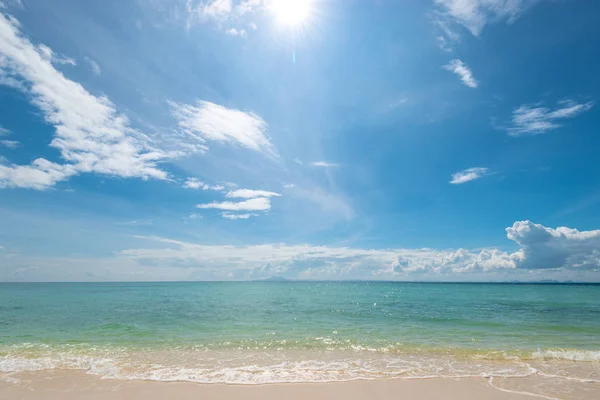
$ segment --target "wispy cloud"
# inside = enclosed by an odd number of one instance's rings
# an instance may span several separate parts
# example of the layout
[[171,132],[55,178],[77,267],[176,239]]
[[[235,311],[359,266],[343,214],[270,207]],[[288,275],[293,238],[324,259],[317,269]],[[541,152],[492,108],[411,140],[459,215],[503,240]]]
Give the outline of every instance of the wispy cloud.
[[225,189],[225,186],[221,185],[209,185],[201,181],[196,178],[188,178],[184,184],[183,186],[184,188],[200,190],[209,190],[220,191]]
[[127,118],[118,112],[114,104],[107,97],[97,97],[91,94],[79,84],[67,78],[51,64],[57,58],[50,49],[44,46],[36,46],[21,34],[18,21],[0,13],[0,53],[7,62],[0,64],[0,76],[11,77],[12,86],[27,93],[33,104],[40,108],[46,121],[55,127],[55,136],[51,143],[52,147],[58,149],[65,163],[61,164],[38,158],[29,165],[0,165],[0,187],[12,187],[44,189],[79,173],[94,173],[128,178],[157,179],[167,179],[167,173],[157,167],[157,163],[167,158],[167,154],[150,146],[148,137],[130,126]]
[[473,167],[475,168],[470,168],[456,173],[452,175],[452,180],[449,182],[452,184],[461,184],[478,179],[488,174],[488,168],[482,167]]
[[53,50],[46,46],[41,43],[38,47],[38,51],[39,55],[47,61],[51,63],[62,65],[68,65],[75,66],[77,61],[69,57],[64,56],[64,55],[53,52]]
[[86,56],[85,59],[85,60],[88,64],[92,72],[97,76],[103,75],[102,74],[102,70],[98,63],[92,59]]
[[245,112],[235,109],[231,109],[206,101],[198,101],[196,105],[183,104],[169,101],[172,113],[182,131],[202,142],[210,141],[220,143],[237,145],[276,157],[276,152],[267,134],[267,123],[259,116],[251,112]]
[[467,86],[473,88],[477,88],[478,84],[474,77],[472,72],[468,66],[464,62],[459,59],[454,59],[449,62],[449,64],[445,65],[443,68],[454,73],[459,76],[462,82]]
[[268,191],[258,190],[242,189],[239,189],[228,192],[225,197],[232,198],[246,198],[267,197],[278,197],[282,196],[278,193]]
[[153,220],[129,220],[131,221],[118,222],[117,225],[128,226],[150,226],[154,224]]
[[573,118],[589,110],[594,106],[593,102],[578,103],[572,100],[564,100],[558,103],[558,107],[552,109],[544,107],[539,104],[522,105],[513,111],[512,124],[507,130],[511,136],[518,136],[528,134],[534,135],[546,133],[548,131],[561,127],[559,120]]
[[11,131],[1,126],[0,127],[0,136],[4,136],[12,134],[11,133]]
[[252,216],[257,215],[255,214],[251,214],[247,213],[243,214],[237,214],[224,212],[224,213],[221,214],[223,217],[224,218],[232,220],[244,220],[248,219]]
[[269,198],[260,197],[238,202],[233,202],[229,201],[223,202],[213,202],[206,204],[198,204],[196,208],[205,209],[217,209],[227,211],[268,211],[271,207],[271,203]]
[[0,146],[2,146],[6,147],[10,149],[15,149],[21,145],[22,144],[18,141],[8,140],[0,140]]
[[339,165],[340,164],[324,161],[313,161],[315,162],[310,162],[309,165],[315,167],[320,167],[327,168],[338,167]]
[[439,9],[440,15],[466,27],[473,35],[479,36],[484,27],[490,22],[503,21],[510,23],[514,22],[526,9],[540,0],[434,0]]

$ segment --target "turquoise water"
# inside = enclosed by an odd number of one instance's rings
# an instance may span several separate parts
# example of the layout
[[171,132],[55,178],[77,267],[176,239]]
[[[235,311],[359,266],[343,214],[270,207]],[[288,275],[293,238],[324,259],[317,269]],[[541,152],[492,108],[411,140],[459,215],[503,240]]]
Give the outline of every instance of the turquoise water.
[[532,364],[570,360],[578,362],[594,375],[598,372],[600,356],[600,285],[452,284],[337,282],[241,282],[237,283],[146,283],[0,284],[0,372],[57,368],[76,368],[111,377],[190,380],[216,382],[256,383],[293,380],[339,380],[406,375],[417,376],[489,373],[489,369],[517,373],[531,372]]

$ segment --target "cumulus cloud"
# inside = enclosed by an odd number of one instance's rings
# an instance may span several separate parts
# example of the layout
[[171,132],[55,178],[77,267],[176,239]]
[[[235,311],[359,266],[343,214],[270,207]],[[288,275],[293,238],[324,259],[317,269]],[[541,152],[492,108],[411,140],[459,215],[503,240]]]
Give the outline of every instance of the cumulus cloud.
[[177,120],[179,128],[185,133],[201,142],[210,141],[225,144],[237,145],[272,156],[276,155],[274,148],[267,134],[267,123],[259,116],[251,112],[245,112],[235,109],[231,109],[206,101],[198,101],[196,105],[183,104],[169,101],[173,117]]
[[102,72],[101,68],[97,62],[90,58],[86,56],[85,59],[85,60],[88,64],[91,70],[96,76],[100,76],[102,73]]
[[260,197],[238,202],[232,202],[228,201],[224,202],[213,202],[205,204],[198,204],[196,208],[205,209],[216,209],[230,211],[268,211],[271,207],[271,203],[269,198]]
[[11,280],[15,269],[39,264],[40,270],[25,277],[31,280],[93,280],[101,270],[111,273],[101,279],[125,280],[255,279],[278,275],[295,279],[457,280],[524,280],[573,277],[583,277],[588,280],[597,280],[600,269],[600,231],[580,231],[569,228],[550,228],[527,221],[519,221],[506,229],[508,238],[521,248],[512,253],[493,248],[436,250],[424,248],[410,249],[376,249],[300,244],[292,245],[277,243],[244,246],[196,244],[167,238],[136,236],[137,240],[146,240],[147,245],[120,251],[110,258],[94,259],[35,259],[18,256],[11,259],[11,264],[0,269],[0,280]]
[[512,125],[507,129],[510,135],[517,136],[529,134],[532,135],[542,134],[561,127],[560,120],[573,118],[589,110],[594,106],[594,102],[576,102],[572,100],[566,99],[559,102],[558,106],[552,109],[536,104],[523,105],[513,110]]
[[504,21],[511,23],[518,19],[523,12],[529,7],[540,0],[435,0],[440,15],[451,21],[462,25],[468,29],[473,35],[479,36],[484,27],[491,22]]
[[183,186],[184,188],[200,190],[207,190],[220,191],[225,189],[225,186],[221,185],[209,185],[201,181],[196,178],[188,178],[185,182]]
[[282,196],[278,193],[268,191],[258,190],[242,189],[239,189],[228,192],[225,197],[232,198],[246,198],[267,197],[278,197]]
[[582,231],[566,227],[550,228],[528,221],[515,222],[513,226],[506,229],[507,237],[520,245],[522,249],[512,255],[512,259],[518,268],[533,269],[572,268],[600,268],[600,230]]
[[454,59],[449,62],[449,64],[445,65],[443,68],[454,73],[459,76],[462,82],[467,86],[473,88],[477,88],[478,84],[474,77],[472,72],[468,66],[464,62],[459,59]]
[[117,112],[115,105],[108,98],[94,96],[79,84],[67,78],[54,67],[55,57],[53,52],[45,46],[36,46],[21,34],[18,21],[0,13],[0,78],[0,83],[7,84],[24,91],[41,111],[47,123],[55,126],[55,136],[50,145],[60,151],[64,164],[60,164],[40,158],[29,165],[0,165],[0,187],[14,187],[44,189],[71,176],[82,173],[94,173],[128,178],[157,179],[167,179],[167,173],[157,167],[157,163],[165,159],[167,154],[150,147],[148,137],[131,127],[127,118]]
[[254,276],[262,270],[267,276],[273,274],[273,267],[279,271],[277,275],[299,278],[337,278],[387,279],[399,276],[408,277],[429,276],[498,273],[510,274],[519,271],[556,268],[571,270],[590,270],[600,268],[600,231],[579,231],[569,228],[549,228],[527,221],[520,221],[506,229],[507,237],[522,248],[512,254],[495,248],[487,248],[476,250],[458,249],[452,250],[414,249],[367,249],[344,247],[274,244],[247,246],[217,246],[196,244],[158,237],[145,237],[162,245],[156,248],[144,248],[123,250],[119,255],[123,257],[149,261],[157,265],[166,264],[217,265],[225,269],[236,269]]
[[452,180],[449,182],[452,184],[461,184],[478,179],[488,174],[488,168],[482,167],[475,167],[473,168],[469,168],[465,170],[456,173],[452,175]]

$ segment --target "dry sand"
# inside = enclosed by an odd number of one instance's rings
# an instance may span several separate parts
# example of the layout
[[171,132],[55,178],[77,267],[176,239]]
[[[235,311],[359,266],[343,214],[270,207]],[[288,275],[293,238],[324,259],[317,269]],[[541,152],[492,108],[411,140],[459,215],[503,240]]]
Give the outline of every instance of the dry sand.
[[[457,379],[443,378],[421,379],[401,379],[370,381],[357,381],[333,383],[313,383],[250,385],[227,385],[215,384],[209,385],[184,382],[128,381],[104,379],[78,371],[67,371],[54,370],[0,375],[0,400],[78,400],[83,399],[100,400],[137,399],[141,400],[178,399],[220,399],[224,400],[241,399],[254,400],[262,399],[319,400],[342,399],[346,400],[371,399],[418,399],[470,400],[488,399],[493,400],[548,398],[573,399],[600,399],[600,385],[596,383],[587,383],[577,382],[568,387],[563,386],[555,388],[538,378],[529,378],[525,380],[513,379],[502,381],[485,378],[469,378]],[[536,397],[518,392],[526,392],[537,393]]]

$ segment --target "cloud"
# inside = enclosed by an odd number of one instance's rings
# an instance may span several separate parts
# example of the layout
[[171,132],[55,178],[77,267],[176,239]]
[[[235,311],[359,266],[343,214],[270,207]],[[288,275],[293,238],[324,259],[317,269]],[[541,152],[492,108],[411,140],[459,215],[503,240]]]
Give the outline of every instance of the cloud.
[[230,211],[268,211],[271,207],[270,198],[259,197],[239,202],[232,202],[228,201],[224,202],[213,202],[206,204],[198,204],[196,208],[205,209],[216,209]]
[[340,165],[336,163],[332,163],[325,161],[315,161],[309,163],[310,166],[317,167],[330,168],[337,167]]
[[507,130],[511,136],[518,136],[528,134],[534,135],[546,133],[548,131],[562,127],[558,122],[562,119],[566,119],[573,118],[589,110],[594,106],[593,102],[578,103],[572,100],[567,99],[559,102],[558,107],[553,109],[543,107],[538,104],[523,105],[517,108],[513,111],[512,124]]
[[228,192],[225,197],[232,198],[246,198],[267,197],[278,197],[282,196],[278,193],[268,191],[258,190],[242,189],[239,189]]
[[0,187],[13,187],[45,189],[76,174],[93,173],[127,178],[166,179],[168,174],[157,167],[157,163],[165,159],[168,155],[150,146],[148,137],[130,126],[127,118],[117,112],[115,105],[107,97],[98,97],[91,94],[79,84],[67,78],[52,65],[54,53],[45,46],[35,46],[20,33],[18,20],[0,13],[0,77],[5,77],[0,82],[22,90],[30,97],[31,102],[41,110],[46,122],[55,127],[55,136],[50,145],[60,151],[64,164],[60,164],[39,158],[30,165],[0,165]]
[[185,133],[201,142],[211,141],[220,143],[237,145],[273,156],[277,155],[267,135],[267,123],[259,116],[251,112],[245,112],[235,109],[231,109],[206,101],[198,101],[196,105],[170,102],[172,114],[177,121],[180,129]]
[[461,184],[478,179],[488,174],[488,168],[482,167],[473,167],[475,168],[470,168],[456,173],[452,175],[452,180],[449,182],[452,184]]
[[102,75],[102,71],[101,68],[97,62],[90,58],[86,56],[85,59],[93,73],[97,76],[98,76]]
[[459,59],[454,59],[449,62],[449,64],[445,65],[443,68],[454,73],[460,77],[462,82],[467,86],[473,88],[477,88],[478,84],[468,66]]
[[203,14],[210,18],[219,19],[223,19],[227,18],[233,9],[231,0],[212,0],[205,5],[202,10]]
[[214,280],[230,279],[239,280],[264,278],[275,275],[296,279],[340,280],[349,279],[458,281],[495,281],[557,279],[598,280],[600,270],[599,231],[580,231],[564,227],[553,229],[527,221],[519,221],[507,229],[507,237],[521,248],[512,253],[493,248],[469,250],[464,248],[443,250],[420,248],[414,249],[400,248],[378,249],[276,243],[243,246],[225,245],[205,245],[166,238],[136,236],[136,240],[144,240],[145,244],[119,251],[113,256],[105,258],[35,258],[24,255],[15,256],[0,269],[0,280],[11,281],[16,269],[40,266],[37,271],[19,279],[44,281],[103,280],[124,281],[195,280],[199,279]]
[[[241,36],[246,36],[246,31],[241,28],[235,28],[223,29],[223,25],[229,25],[233,23],[240,25],[245,25],[244,19],[247,18],[256,11],[263,8],[263,0],[242,0],[236,4],[231,0],[187,0],[185,9],[187,13],[186,24],[188,30],[198,23],[213,22],[228,35]],[[252,29],[256,29],[256,25],[253,21],[248,24]]]
[[224,212],[224,213],[221,214],[224,218],[232,220],[247,219],[248,219],[252,216],[257,215],[255,214],[247,214],[249,213],[243,214],[237,214]]
[[1,126],[0,127],[0,136],[6,136],[11,134],[11,131]]
[[479,36],[484,27],[490,22],[505,21],[511,23],[518,19],[523,12],[528,8],[540,0],[434,0],[439,9],[439,14],[446,19],[464,26],[475,36]]
[[226,34],[230,36],[234,36],[245,37],[247,36],[247,34],[246,30],[242,29],[239,29],[231,28],[227,30],[226,29]]
[[404,96],[393,102],[388,105],[389,110],[390,109],[394,109],[399,107],[407,103],[408,102],[408,98]]
[[458,249],[452,250],[414,249],[373,249],[304,245],[269,244],[249,246],[216,246],[196,244],[156,237],[145,237],[149,240],[160,242],[161,246],[157,248],[124,250],[120,255],[128,258],[151,260],[157,265],[184,262],[196,265],[218,265],[225,269],[241,269],[253,273],[257,270],[270,270],[275,266],[284,275],[295,277],[338,278],[372,278],[393,277],[401,274],[405,276],[463,274],[482,274],[502,271],[508,273],[517,270],[529,270],[555,268],[578,270],[600,269],[600,230],[582,232],[568,228],[547,228],[529,221],[520,221],[506,229],[508,238],[521,246],[521,250],[511,253],[492,248],[476,250]]
[[118,221],[117,225],[128,226],[150,226],[154,224],[153,220],[129,220],[131,221],[119,222]]
[[522,249],[510,256],[517,268],[530,269],[575,268],[600,268],[600,230],[582,231],[566,227],[550,228],[528,221],[515,222],[513,226],[506,229],[507,237],[520,245]]
[[7,140],[0,140],[0,146],[2,146],[6,147],[10,149],[15,149],[21,145],[21,143],[17,141]]
[[225,189],[225,186],[221,185],[209,185],[195,178],[188,178],[184,184],[184,188],[200,190],[207,190],[220,191]]
[[60,54],[55,53],[48,47],[42,44],[38,45],[38,52],[45,60],[55,64],[76,66],[76,61],[73,59]]

